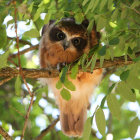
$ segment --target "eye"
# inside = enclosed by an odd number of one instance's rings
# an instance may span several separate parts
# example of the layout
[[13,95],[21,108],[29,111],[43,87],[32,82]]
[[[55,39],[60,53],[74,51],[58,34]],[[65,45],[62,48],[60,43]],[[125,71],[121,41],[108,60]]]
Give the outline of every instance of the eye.
[[65,38],[65,34],[64,33],[60,31],[60,32],[57,33],[56,36],[59,41],[64,39]]
[[72,41],[73,45],[76,46],[80,45],[81,40],[79,39],[81,38],[74,38]]

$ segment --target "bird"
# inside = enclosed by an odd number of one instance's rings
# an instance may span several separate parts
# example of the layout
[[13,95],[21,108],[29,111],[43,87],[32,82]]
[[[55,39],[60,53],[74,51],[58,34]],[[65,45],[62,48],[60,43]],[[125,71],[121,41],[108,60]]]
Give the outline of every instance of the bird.
[[[50,69],[55,68],[61,64],[70,64],[74,62],[79,58],[85,53],[87,54],[94,46],[98,44],[99,38],[99,34],[94,27],[90,33],[86,30],[90,22],[86,19],[80,24],[76,23],[75,18],[63,18],[57,22],[54,20],[50,20],[50,22],[43,27],[42,31],[42,35],[39,47],[39,55],[40,67]],[[56,84],[59,80],[59,76],[54,78],[43,78],[42,80],[43,84],[47,84],[49,89],[51,89],[54,94],[56,102],[60,111],[60,119],[61,129],[63,133],[67,136],[72,137],[80,137],[83,135],[84,125],[86,121],[87,117],[87,109],[90,103],[90,98],[96,87],[100,82],[102,78],[103,74],[103,69],[97,69],[92,72],[94,73],[82,72],[82,71],[78,73],[75,79],[71,79],[69,74],[68,79],[75,85],[76,89],[75,91],[70,91],[71,97],[68,101],[63,98],[60,93],[60,90],[56,88]]]

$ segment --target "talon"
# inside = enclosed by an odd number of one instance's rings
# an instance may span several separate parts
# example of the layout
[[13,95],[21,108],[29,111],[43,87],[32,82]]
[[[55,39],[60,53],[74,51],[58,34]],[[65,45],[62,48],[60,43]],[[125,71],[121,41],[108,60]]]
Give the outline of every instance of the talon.
[[58,71],[61,72],[62,68],[66,65],[66,62],[62,62],[64,63],[58,63],[57,66],[56,66]]
[[65,66],[66,64],[66,62],[63,62],[62,65]]
[[59,62],[57,65],[57,70],[60,72],[61,71],[60,64]]

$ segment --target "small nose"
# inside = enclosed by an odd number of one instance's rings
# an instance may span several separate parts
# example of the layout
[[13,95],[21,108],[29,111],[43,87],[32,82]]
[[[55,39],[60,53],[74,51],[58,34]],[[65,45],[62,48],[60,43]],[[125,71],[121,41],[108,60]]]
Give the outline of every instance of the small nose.
[[65,51],[69,46],[70,43],[68,43],[70,42],[65,40],[63,43],[63,47]]

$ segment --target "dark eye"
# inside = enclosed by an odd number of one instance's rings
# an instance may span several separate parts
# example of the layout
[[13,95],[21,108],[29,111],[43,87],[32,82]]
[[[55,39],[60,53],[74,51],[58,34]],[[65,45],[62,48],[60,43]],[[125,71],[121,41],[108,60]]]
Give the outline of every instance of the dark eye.
[[74,38],[72,41],[72,42],[74,46],[78,46],[80,43],[80,38]]
[[59,40],[63,40],[65,38],[65,34],[62,32],[58,32],[56,35],[57,39]]
[[81,51],[86,47],[87,43],[87,39],[85,39],[80,37],[76,37],[71,40],[73,45],[74,45],[75,48],[79,51]]

